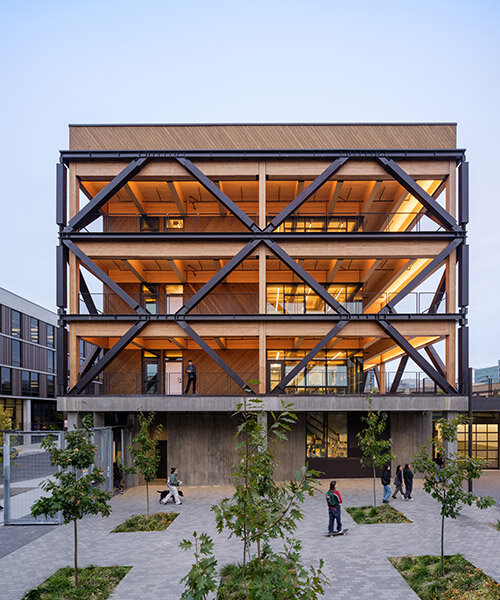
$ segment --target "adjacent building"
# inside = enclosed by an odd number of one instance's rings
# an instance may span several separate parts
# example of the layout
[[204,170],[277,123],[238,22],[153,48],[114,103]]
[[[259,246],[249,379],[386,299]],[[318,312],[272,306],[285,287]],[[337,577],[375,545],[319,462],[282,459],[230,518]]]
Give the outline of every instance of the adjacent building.
[[4,409],[11,418],[12,428],[22,430],[39,430],[62,424],[61,417],[57,412],[55,396],[56,358],[55,343],[55,333],[57,322],[56,314],[5,289],[0,288],[0,408]]
[[478,368],[474,370],[474,380],[476,384],[487,384],[489,383],[496,384],[500,383],[500,359],[496,365],[489,367],[482,368]]
[[[456,147],[456,124],[132,125],[71,125],[69,146],[57,166],[58,280],[58,407],[74,423],[82,411],[94,411],[97,423],[134,426],[138,410],[155,410],[164,427],[161,447],[164,463],[180,467],[186,483],[227,483],[234,458],[235,411],[242,397],[261,397],[268,412],[280,410],[282,401],[291,402],[300,418],[286,445],[278,451],[281,477],[288,477],[307,461],[327,476],[361,476],[357,435],[369,405],[389,412],[393,450],[402,464],[432,435],[433,415],[453,415],[468,408],[468,172],[465,151]],[[185,393],[187,360],[196,366],[196,393]],[[96,346],[83,363],[79,360],[81,340]],[[69,386],[67,380],[66,350],[69,354]],[[91,388],[100,377],[103,386]]]

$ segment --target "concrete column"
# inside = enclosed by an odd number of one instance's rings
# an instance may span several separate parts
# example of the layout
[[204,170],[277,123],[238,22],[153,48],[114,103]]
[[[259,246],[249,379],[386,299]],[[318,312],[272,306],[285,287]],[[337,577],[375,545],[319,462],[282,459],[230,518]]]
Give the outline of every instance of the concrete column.
[[430,442],[432,435],[432,412],[391,412],[391,428],[392,450],[396,457],[392,467],[394,473],[398,464],[402,466],[412,463],[412,456],[422,448],[422,446],[427,446],[431,453],[431,446]]
[[[453,442],[444,442],[444,446],[445,456],[449,456],[451,454],[456,454],[457,450],[457,441]],[[458,413],[454,411],[449,411],[445,413],[446,420],[450,420],[456,417]]]
[[81,425],[81,416],[80,412],[72,411],[67,413],[67,431],[72,431],[76,428],[80,427]]
[[[31,399],[23,399],[23,403],[22,407],[23,411],[23,427],[24,431],[31,431],[32,427],[31,414]],[[31,443],[31,436],[23,436],[23,445],[26,446]]]
[[[137,414],[135,413],[128,413],[127,425],[124,432],[124,438],[123,459],[126,466],[132,465],[133,461],[130,451],[128,450],[128,446],[132,445],[132,441],[139,429]],[[134,474],[124,474],[125,483],[126,487],[130,487],[139,485],[144,481],[140,474],[136,473]]]
[[102,412],[95,412],[93,413],[94,421],[94,427],[104,427],[105,425],[105,414]]

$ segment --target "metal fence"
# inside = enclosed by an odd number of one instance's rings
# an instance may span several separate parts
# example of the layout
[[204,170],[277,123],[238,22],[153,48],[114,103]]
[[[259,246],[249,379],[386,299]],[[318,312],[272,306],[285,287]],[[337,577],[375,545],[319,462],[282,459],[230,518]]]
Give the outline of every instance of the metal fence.
[[[4,432],[3,457],[3,469],[0,475],[0,491],[3,491],[3,517],[5,525],[53,525],[62,523],[62,517],[59,513],[52,518],[39,517],[35,518],[31,513],[31,507],[35,501],[48,494],[39,486],[42,482],[53,477],[59,469],[51,464],[49,454],[42,447],[41,442],[51,435],[55,440],[58,448],[64,448],[66,432],[60,431],[16,431],[14,432]],[[113,428],[94,428],[92,432],[95,449],[95,461],[96,467],[102,470],[106,480],[99,487],[111,492],[113,488]],[[22,439],[23,447],[18,445]]]

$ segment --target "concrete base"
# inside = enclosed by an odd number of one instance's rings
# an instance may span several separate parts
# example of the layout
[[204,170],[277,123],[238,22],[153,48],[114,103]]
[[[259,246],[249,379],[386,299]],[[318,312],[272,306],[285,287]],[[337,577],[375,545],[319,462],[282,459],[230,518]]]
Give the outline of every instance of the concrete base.
[[412,456],[424,446],[431,450],[431,445],[429,441],[432,437],[432,412],[409,412],[407,413],[395,412],[391,414],[391,437],[393,441],[392,450],[396,457],[392,466],[393,476],[399,463],[403,468],[405,464],[412,462]]

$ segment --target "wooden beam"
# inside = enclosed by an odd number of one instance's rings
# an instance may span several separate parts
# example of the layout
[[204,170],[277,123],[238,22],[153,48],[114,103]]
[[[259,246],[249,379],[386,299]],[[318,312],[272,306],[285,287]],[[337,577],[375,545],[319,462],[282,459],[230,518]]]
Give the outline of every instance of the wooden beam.
[[371,188],[366,197],[361,208],[360,212],[365,213],[369,212],[379,193],[381,187],[383,183],[382,181],[376,181]]
[[139,199],[138,194],[133,190],[131,186],[131,182],[124,184],[124,188],[132,202],[133,202],[140,214],[144,216],[147,212],[142,201]]
[[187,283],[186,276],[185,278],[184,271],[184,267],[182,261],[173,259],[168,259],[168,261],[173,271],[174,271],[178,278],[181,283]]
[[171,337],[173,338],[168,338],[169,342],[170,342],[178,347],[183,350],[187,350],[188,348],[187,343],[180,340],[180,339]]
[[384,259],[375,259],[366,262],[371,263],[371,264],[362,272],[360,280],[361,283],[366,283],[371,276],[380,266],[384,261],[382,260]]
[[302,336],[300,337],[296,337],[294,340],[293,349],[295,350],[299,349],[302,344],[304,340],[304,337]]
[[328,199],[327,215],[331,215],[334,211],[339,197],[341,192],[342,188],[344,182],[339,180],[340,181],[331,181],[331,188]]
[[182,193],[176,186],[175,182],[168,180],[167,183],[168,186],[173,199],[178,209],[181,216],[185,216],[187,211],[186,212],[185,203],[181,197]]
[[128,268],[141,283],[146,283],[147,280],[143,269],[141,265],[139,260],[129,259],[122,259],[121,262],[123,264]]
[[327,283],[331,283],[342,265],[343,259],[332,259],[330,262],[330,267],[327,274],[326,281]]

